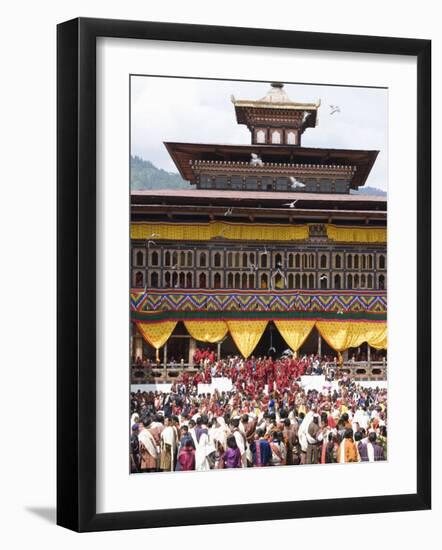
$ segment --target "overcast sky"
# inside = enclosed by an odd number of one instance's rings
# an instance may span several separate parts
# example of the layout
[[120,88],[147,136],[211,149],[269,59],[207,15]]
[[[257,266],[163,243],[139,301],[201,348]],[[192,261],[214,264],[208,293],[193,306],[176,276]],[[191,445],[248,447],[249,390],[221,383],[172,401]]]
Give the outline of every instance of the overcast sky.
[[[250,144],[250,133],[246,126],[237,124],[233,105],[230,99],[232,94],[238,99],[261,99],[271,86],[267,83],[207,80],[138,76],[131,79],[131,146],[133,155],[137,155],[168,171],[178,172],[162,142],[166,141],[207,143]],[[380,151],[366,184],[387,190],[387,156],[388,90],[382,89],[290,84],[286,84],[285,89],[291,99],[297,102],[315,102],[321,100],[317,127],[305,131],[302,137],[302,146],[376,150]],[[331,115],[329,105],[339,105],[341,112]]]

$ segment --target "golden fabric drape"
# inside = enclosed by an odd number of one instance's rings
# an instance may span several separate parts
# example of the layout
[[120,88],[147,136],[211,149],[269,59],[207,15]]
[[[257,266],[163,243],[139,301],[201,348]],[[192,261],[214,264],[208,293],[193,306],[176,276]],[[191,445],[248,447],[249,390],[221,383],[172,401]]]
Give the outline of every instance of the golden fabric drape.
[[196,340],[201,342],[214,343],[218,342],[224,338],[228,331],[227,324],[223,321],[202,320],[204,321],[184,321],[185,326],[190,335]]
[[[304,240],[309,237],[309,228],[307,224],[300,225],[278,224],[262,224],[256,223],[252,224],[232,223],[220,221],[216,221],[208,223],[140,223],[135,222],[131,224],[131,239],[150,240],[170,240],[185,241],[189,240],[208,241],[217,237],[234,240],[283,241]],[[387,232],[386,228],[348,227],[326,224],[327,235],[329,239],[339,242],[383,243],[387,242]]]
[[131,223],[131,239],[158,240],[162,239],[183,241],[208,241],[217,237],[236,240],[255,240],[270,241],[277,240],[281,241],[304,240],[309,237],[309,230],[307,225],[268,224],[252,224],[232,223],[215,221],[208,223],[190,223],[186,224],[180,223]]
[[238,349],[243,356],[243,357],[248,358],[256,347],[267,325],[268,321],[266,320],[255,320],[233,321],[229,320],[227,323],[228,328],[233,339]]
[[373,228],[351,227],[346,227],[327,224],[327,234],[328,238],[334,241],[343,242],[379,243],[385,243],[387,240],[387,230],[384,228]]
[[361,322],[339,321],[317,321],[316,326],[321,335],[334,350],[341,352],[352,347],[358,347],[364,342],[377,349],[386,349],[387,345],[387,325],[383,322]]
[[275,320],[274,322],[279,332],[289,347],[295,352],[299,349],[315,325],[315,320]]
[[144,339],[156,349],[156,359],[159,360],[159,350],[167,341],[170,337],[177,323],[176,321],[162,321],[160,322],[141,322],[137,323],[137,327]]
[[376,349],[387,349],[387,323],[382,323],[383,328],[379,327],[377,333],[373,332],[370,337],[367,341],[370,346]]

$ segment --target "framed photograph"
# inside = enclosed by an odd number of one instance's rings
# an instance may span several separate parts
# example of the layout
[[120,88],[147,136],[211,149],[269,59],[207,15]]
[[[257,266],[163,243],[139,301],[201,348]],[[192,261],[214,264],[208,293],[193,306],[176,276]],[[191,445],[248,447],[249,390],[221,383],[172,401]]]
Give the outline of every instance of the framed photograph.
[[430,46],[426,40],[81,18],[58,25],[58,420],[57,523],[77,532],[429,509],[431,505],[430,342]]

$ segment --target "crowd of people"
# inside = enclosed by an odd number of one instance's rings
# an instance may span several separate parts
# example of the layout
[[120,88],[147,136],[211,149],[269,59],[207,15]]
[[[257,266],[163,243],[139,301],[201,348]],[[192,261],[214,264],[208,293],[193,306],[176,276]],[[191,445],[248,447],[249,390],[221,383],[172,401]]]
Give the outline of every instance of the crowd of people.
[[[387,389],[378,387],[372,388],[363,387],[345,375],[339,377],[338,383],[321,390],[303,388],[300,377],[309,374],[324,374],[331,383],[339,370],[335,360],[329,361],[314,356],[298,358],[286,356],[276,359],[231,357],[218,361],[208,357],[201,361],[200,369],[194,376],[186,372],[173,384],[168,392],[133,392],[130,396],[131,419],[130,456],[131,472],[181,471],[290,465],[381,461],[387,459]],[[199,394],[198,384],[211,382],[216,377],[229,378],[233,384],[231,390]]]

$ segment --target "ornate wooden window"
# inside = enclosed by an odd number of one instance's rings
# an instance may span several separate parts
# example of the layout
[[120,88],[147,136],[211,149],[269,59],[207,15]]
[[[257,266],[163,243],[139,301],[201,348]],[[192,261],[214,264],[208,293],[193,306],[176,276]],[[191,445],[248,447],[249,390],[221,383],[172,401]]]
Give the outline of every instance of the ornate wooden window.
[[199,257],[199,266],[202,267],[207,267],[207,256],[206,252],[200,252]]
[[273,130],[271,133],[271,140],[272,144],[280,144],[281,142],[281,132],[278,130]]
[[198,278],[199,288],[206,288],[207,286],[207,276],[205,272],[201,272]]
[[260,284],[260,288],[263,289],[267,289],[268,287],[268,275],[265,273],[261,275]]
[[217,272],[214,275],[214,288],[217,289],[221,288],[222,286],[221,282],[222,280],[221,274]]
[[144,255],[142,251],[138,251],[135,256],[135,264],[138,266],[143,266],[144,262]]
[[296,140],[296,133],[293,131],[288,131],[287,134],[287,144],[295,145],[297,141]]
[[154,271],[155,272],[151,272],[150,277],[150,284],[151,288],[158,288],[159,284],[159,276],[158,272]]
[[261,268],[267,268],[267,253],[261,253],[260,256],[260,264]]
[[158,266],[159,264],[159,254],[157,251],[153,251],[151,254],[151,265],[154,266]]
[[141,271],[137,271],[135,274],[135,286],[138,287],[143,287],[144,285],[144,273]]
[[256,132],[256,142],[259,143],[265,143],[266,141],[266,134],[265,130],[261,129],[258,129]]
[[381,290],[385,290],[385,276],[381,274],[378,279],[378,288]]
[[335,274],[334,279],[334,288],[337,289],[341,289],[341,278],[340,274]]

